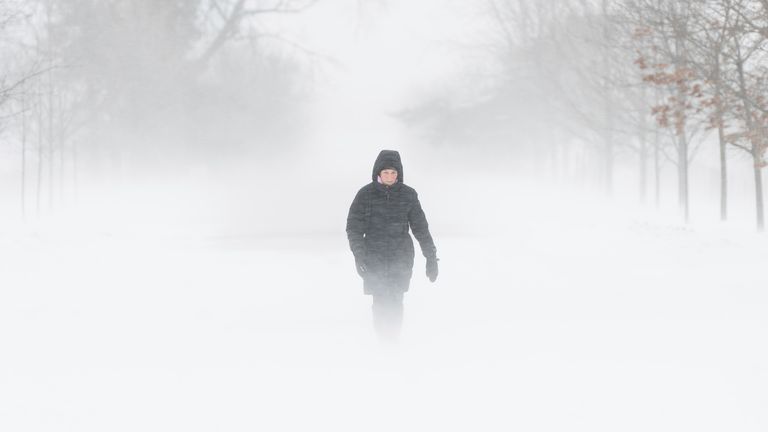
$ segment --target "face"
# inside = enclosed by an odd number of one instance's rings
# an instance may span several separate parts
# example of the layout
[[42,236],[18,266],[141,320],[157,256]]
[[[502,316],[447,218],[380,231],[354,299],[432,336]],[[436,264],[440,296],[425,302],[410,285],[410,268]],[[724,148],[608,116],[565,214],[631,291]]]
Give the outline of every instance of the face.
[[380,176],[383,183],[388,186],[392,185],[396,182],[398,174],[396,170],[392,169],[385,169],[380,172]]

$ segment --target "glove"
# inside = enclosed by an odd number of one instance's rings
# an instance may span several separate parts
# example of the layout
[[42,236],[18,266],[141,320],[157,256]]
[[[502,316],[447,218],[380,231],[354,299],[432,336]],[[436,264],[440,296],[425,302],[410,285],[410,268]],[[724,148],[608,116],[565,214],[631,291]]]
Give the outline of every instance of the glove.
[[361,258],[355,257],[355,264],[357,272],[359,276],[364,278],[367,271],[365,264]]
[[436,258],[428,258],[426,264],[426,274],[430,281],[434,283],[437,278],[438,274],[438,263],[439,259],[435,257]]

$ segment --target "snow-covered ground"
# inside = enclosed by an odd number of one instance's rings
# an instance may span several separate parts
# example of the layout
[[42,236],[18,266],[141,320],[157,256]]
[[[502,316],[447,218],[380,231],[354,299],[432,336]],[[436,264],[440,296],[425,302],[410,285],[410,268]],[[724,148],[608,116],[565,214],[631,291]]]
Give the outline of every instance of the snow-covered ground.
[[491,217],[471,230],[438,230],[448,224],[433,211],[433,229],[441,259],[441,275],[434,285],[423,276],[423,259],[417,258],[415,277],[406,299],[405,325],[399,347],[379,346],[370,325],[370,299],[362,295],[343,232],[312,235],[143,235],[100,232],[65,235],[42,231],[4,235],[0,249],[3,280],[0,301],[0,431],[278,431],[285,430],[416,431],[435,430],[620,431],[762,431],[768,429],[768,317],[768,274],[765,270],[768,242],[764,236],[703,227],[691,228],[597,204],[533,199],[516,197],[517,204],[483,208]]

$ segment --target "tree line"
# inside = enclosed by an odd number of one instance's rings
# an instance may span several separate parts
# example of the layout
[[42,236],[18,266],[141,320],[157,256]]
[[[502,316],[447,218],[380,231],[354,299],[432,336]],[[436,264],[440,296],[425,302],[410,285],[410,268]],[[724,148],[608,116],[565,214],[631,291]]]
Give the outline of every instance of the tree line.
[[482,35],[477,50],[485,50],[498,66],[480,80],[495,80],[496,85],[478,93],[474,101],[454,101],[450,97],[430,98],[399,113],[404,122],[425,128],[434,142],[491,146],[492,151],[511,146],[537,155],[574,163],[576,153],[586,143],[599,176],[599,182],[607,195],[613,194],[618,158],[635,160],[640,200],[660,203],[662,168],[672,165],[675,169],[677,201],[683,220],[690,220],[690,169],[705,145],[719,146],[720,194],[720,219],[728,219],[729,161],[738,153],[751,158],[756,226],[761,231],[765,225],[762,179],[768,135],[768,86],[768,0],[486,0],[482,8],[490,30]]
[[63,196],[76,197],[80,176],[86,164],[105,175],[117,176],[128,167],[162,164],[169,169],[192,158],[215,158],[240,151],[244,147],[265,147],[265,141],[282,131],[281,122],[297,114],[302,91],[296,83],[302,66],[295,59],[297,51],[309,58],[314,53],[280,33],[276,21],[305,12],[315,4],[317,0],[194,0],[157,2],[150,0],[0,0],[0,97],[0,148],[6,158],[15,159],[19,169],[19,206],[24,217],[52,209]]
[[719,149],[720,189],[720,219],[728,219],[728,149],[738,150],[751,157],[757,230],[764,229],[764,198],[762,179],[767,141],[768,111],[767,89],[768,63],[768,0],[608,0],[569,2],[536,2],[521,0],[502,3],[491,1],[497,12],[498,24],[508,31],[513,25],[536,29],[540,34],[525,31],[529,39],[523,47],[531,55],[540,81],[555,90],[546,92],[551,98],[550,108],[559,114],[555,119],[571,131],[600,146],[603,163],[603,181],[607,192],[611,192],[615,153],[622,146],[637,156],[641,195],[645,197],[648,172],[652,175],[657,203],[661,162],[668,161],[676,168],[678,205],[686,223],[690,217],[690,166],[694,161],[700,146],[715,142]]

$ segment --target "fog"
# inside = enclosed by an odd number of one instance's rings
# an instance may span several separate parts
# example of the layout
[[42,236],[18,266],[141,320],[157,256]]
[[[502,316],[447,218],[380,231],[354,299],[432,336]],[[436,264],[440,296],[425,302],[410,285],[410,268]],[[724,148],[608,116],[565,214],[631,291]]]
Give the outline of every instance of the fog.
[[[0,424],[8,431],[194,430],[409,430],[762,431],[768,427],[768,346],[766,240],[763,230],[762,171],[766,146],[765,43],[768,12],[760,2],[672,2],[656,5],[633,1],[423,0],[198,0],[186,2],[37,0],[0,2]],[[394,338],[381,336],[348,235],[353,199],[366,184],[390,190],[370,177],[381,150],[400,152],[402,183],[417,190],[439,258],[439,276],[431,283],[424,271],[428,263],[416,238],[413,274],[404,297],[402,325]]]

